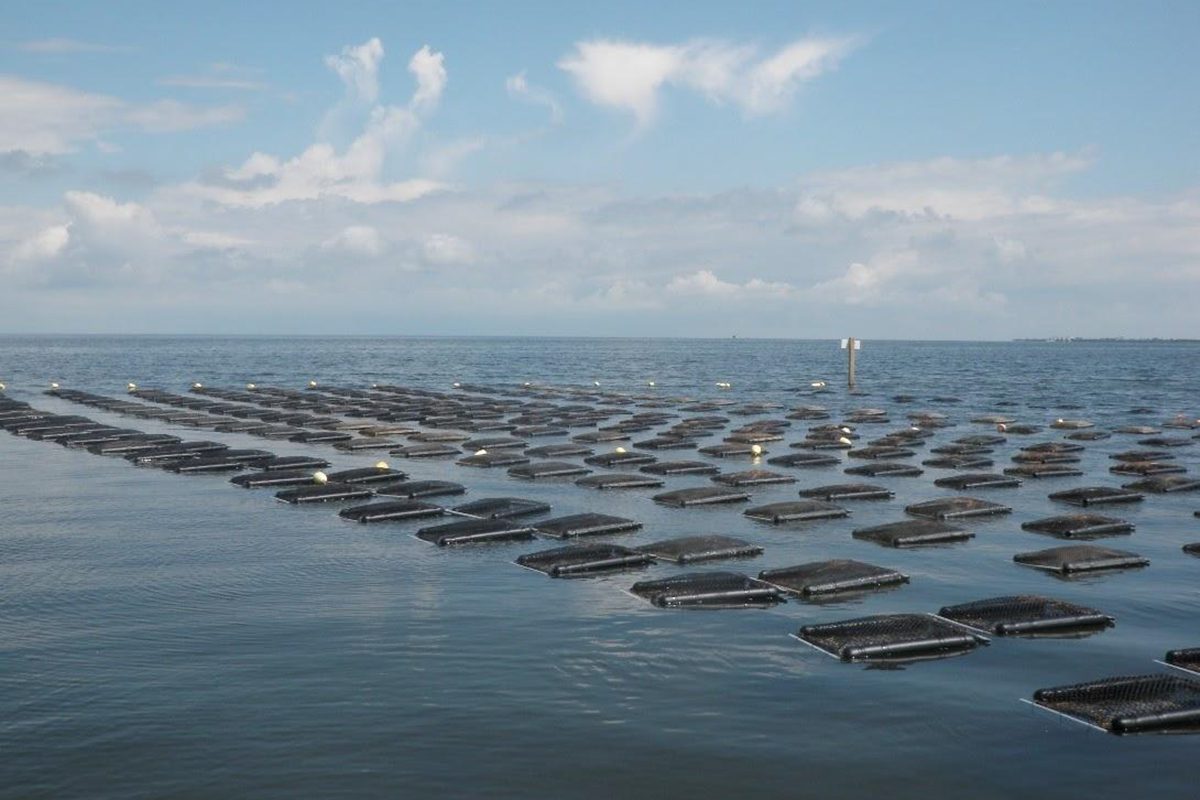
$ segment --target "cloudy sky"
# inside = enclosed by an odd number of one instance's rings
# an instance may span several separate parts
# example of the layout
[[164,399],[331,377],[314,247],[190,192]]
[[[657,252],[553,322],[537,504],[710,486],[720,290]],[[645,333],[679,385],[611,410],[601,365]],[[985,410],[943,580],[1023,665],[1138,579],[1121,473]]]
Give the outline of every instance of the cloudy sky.
[[1200,336],[1200,4],[1192,2],[804,3],[556,3],[292,3],[284,13],[269,4],[212,1],[185,12],[157,3],[28,3],[8,9],[0,39],[0,331],[754,336],[983,339],[1031,336]]

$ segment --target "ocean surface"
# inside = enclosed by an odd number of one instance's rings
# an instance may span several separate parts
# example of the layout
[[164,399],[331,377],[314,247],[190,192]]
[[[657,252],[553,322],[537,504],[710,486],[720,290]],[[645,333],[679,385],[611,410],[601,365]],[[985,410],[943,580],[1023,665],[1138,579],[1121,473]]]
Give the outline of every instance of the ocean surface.
[[[757,525],[734,508],[670,509],[651,503],[652,490],[593,492],[562,482],[519,482],[499,470],[470,470],[448,461],[392,461],[416,477],[463,481],[472,498],[513,495],[548,501],[557,515],[595,510],[641,520],[644,529],[612,540],[634,545],[688,533],[740,535],[766,548],[757,560],[712,564],[747,572],[828,558],[853,558],[899,569],[912,577],[902,588],[830,603],[789,602],[767,610],[657,610],[626,591],[634,581],[682,571],[670,565],[591,579],[554,581],[511,562],[551,541],[440,549],[412,537],[416,524],[355,525],[338,519],[335,507],[285,507],[267,490],[239,490],[223,476],[184,477],[0,432],[0,798],[332,797],[609,798],[734,797],[1196,798],[1200,784],[1200,736],[1110,736],[1021,702],[1039,688],[1116,675],[1159,672],[1165,650],[1200,645],[1200,561],[1179,549],[1200,538],[1200,493],[1161,495],[1107,512],[1137,523],[1136,533],[1099,542],[1150,557],[1149,568],[1067,581],[1012,563],[1012,554],[1065,543],[1019,529],[1021,522],[1073,510],[1046,499],[1051,490],[1132,480],[1108,474],[1109,454],[1139,446],[1128,434],[1088,444],[1081,479],[1028,480],[1019,488],[971,492],[1013,506],[1013,515],[969,523],[975,539],[956,546],[895,550],[852,539],[851,529],[901,519],[908,503],[953,494],[932,484],[949,471],[928,469],[922,477],[872,480],[896,491],[891,501],[852,504],[850,518],[784,527]],[[116,424],[292,454],[321,454],[341,467],[370,465],[379,457],[127,418],[40,394],[50,382],[119,397],[128,382],[183,393],[195,381],[237,389],[248,382],[299,389],[309,382],[365,388],[376,381],[452,392],[451,383],[593,385],[613,391],[829,406],[835,417],[865,405],[889,410],[892,424],[859,426],[864,440],[904,426],[906,412],[929,409],[948,414],[957,426],[939,431],[935,443],[992,429],[968,422],[977,413],[1003,413],[1042,426],[1059,417],[1086,418],[1105,428],[1200,415],[1200,344],[865,342],[858,363],[860,397],[844,391],[845,354],[835,341],[428,338],[0,337],[0,375],[10,397]],[[1116,628],[1082,639],[999,639],[969,655],[887,669],[838,662],[790,637],[801,625],[886,612],[933,612],[948,604],[1017,593],[1043,593],[1095,607],[1116,617]],[[792,471],[800,483],[754,490],[755,501],[795,500],[797,488],[847,481],[842,466]],[[1024,444],[1063,437],[1051,429],[997,447],[996,472]],[[1200,470],[1199,443],[1175,451],[1192,474]],[[668,488],[708,484],[696,477],[668,479]],[[803,390],[821,378],[832,390],[812,397]],[[795,421],[785,441],[801,439],[809,423]]]

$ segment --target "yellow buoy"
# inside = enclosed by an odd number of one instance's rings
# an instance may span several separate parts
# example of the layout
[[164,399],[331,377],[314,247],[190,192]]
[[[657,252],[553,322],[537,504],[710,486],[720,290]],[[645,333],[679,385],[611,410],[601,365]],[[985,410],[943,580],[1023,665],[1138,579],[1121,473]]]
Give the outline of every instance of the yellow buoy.
[[328,477],[326,473],[322,471],[318,471],[313,474],[313,479],[315,483],[323,485],[328,483]]
[[389,469],[389,464],[385,461],[381,460],[374,465],[376,469],[385,470]]

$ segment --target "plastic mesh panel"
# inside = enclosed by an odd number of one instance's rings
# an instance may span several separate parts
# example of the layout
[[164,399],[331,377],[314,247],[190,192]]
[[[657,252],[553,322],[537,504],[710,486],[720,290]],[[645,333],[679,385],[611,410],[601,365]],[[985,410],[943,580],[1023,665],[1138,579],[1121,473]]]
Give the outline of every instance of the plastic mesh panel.
[[423,481],[403,481],[375,488],[376,493],[384,496],[410,498],[430,497],[462,494],[466,492],[466,487],[456,482],[433,480]]
[[562,458],[580,456],[589,456],[594,453],[593,449],[579,444],[557,444],[529,448],[525,450],[526,455],[542,458]]
[[539,533],[561,539],[580,536],[602,535],[629,532],[640,529],[642,524],[636,521],[614,516],[596,513],[583,513],[539,521],[535,526]]
[[456,463],[463,466],[487,468],[518,465],[529,463],[531,459],[526,456],[510,452],[489,452],[482,454],[476,454],[460,459]]
[[894,462],[877,462],[844,469],[845,474],[872,477],[915,477],[923,474],[923,470],[915,466]]
[[981,456],[959,455],[948,455],[921,461],[924,466],[947,469],[977,469],[991,467],[994,463],[992,459]]
[[909,520],[854,530],[852,536],[857,539],[872,541],[882,545],[894,547],[906,547],[953,543],[969,540],[974,535],[958,527],[941,522],[929,520]]
[[985,643],[985,639],[948,622],[924,614],[887,614],[854,619],[833,623],[800,627],[798,638],[844,660],[895,659],[919,658],[965,652]]
[[328,483],[330,484],[308,486],[284,490],[275,494],[276,499],[291,504],[300,504],[326,502],[335,502],[368,498],[373,494],[371,490],[359,485]]
[[407,458],[427,458],[444,457],[457,455],[461,452],[450,445],[434,444],[419,444],[390,449],[389,454]]
[[1123,485],[1124,489],[1157,493],[1174,493],[1200,490],[1200,479],[1174,475],[1153,477]]
[[1193,732],[1200,729],[1200,681],[1173,675],[1143,675],[1115,677],[1084,683],[1038,690],[1032,695],[1036,704],[1084,721],[1114,733],[1127,733],[1176,730]]
[[506,497],[499,498],[486,498],[455,506],[452,510],[457,513],[488,519],[501,519],[545,513],[551,509],[547,503],[520,498]]
[[677,507],[683,507],[740,502],[744,502],[750,500],[750,495],[744,492],[733,489],[724,489],[716,487],[696,487],[698,488],[680,489],[655,495],[652,499],[659,504]]
[[906,506],[905,512],[914,516],[937,520],[996,515],[1011,513],[1011,508],[1001,504],[969,497],[953,497],[933,500]]
[[967,473],[940,478],[933,481],[938,487],[962,490],[985,488],[1008,488],[1020,486],[1021,482],[1015,478],[1001,475],[986,473]]
[[657,460],[654,456],[640,453],[619,453],[613,452],[588,457],[584,459],[586,464],[607,468],[623,468],[652,463]]
[[792,476],[786,475],[765,470],[750,470],[715,476],[712,480],[723,485],[735,487],[795,483],[796,479]]
[[545,461],[516,466],[509,469],[508,474],[518,478],[531,479],[562,477],[584,475],[592,472],[588,468],[567,462],[557,461]]
[[641,467],[639,471],[649,474],[662,475],[684,475],[688,474],[705,475],[713,475],[719,473],[719,468],[713,465],[698,461],[666,461]]
[[721,535],[696,535],[665,540],[638,547],[638,551],[646,553],[657,558],[682,564],[730,558],[754,557],[763,553],[763,548],[738,538]]
[[1187,472],[1187,468],[1180,464],[1172,462],[1156,461],[1147,461],[1145,462],[1126,462],[1110,467],[1109,471],[1114,474],[1140,476],[1149,476],[1179,474]]
[[566,546],[524,555],[516,559],[517,564],[539,571],[556,578],[577,577],[640,567],[652,563],[653,559],[648,555],[618,545],[606,544],[567,545]]
[[1075,514],[1050,517],[1023,523],[1021,527],[1025,530],[1066,538],[1127,534],[1134,530],[1134,524],[1119,519],[1093,514]]
[[774,503],[747,509],[744,515],[757,520],[778,524],[795,521],[809,521],[847,517],[850,512],[846,509],[831,503],[817,500],[806,500]]
[[1059,600],[1033,595],[1017,595],[991,598],[942,608],[938,615],[963,625],[1000,635],[1012,635],[1075,631],[1107,627],[1113,624],[1113,618],[1091,608]]
[[783,601],[782,593],[777,589],[740,573],[730,572],[706,572],[684,574],[664,579],[640,582],[631,587],[631,592],[660,607],[761,607]]
[[1083,475],[1083,471],[1075,467],[1058,463],[1039,463],[1037,464],[1023,464],[1019,466],[1007,468],[1003,471],[1005,475],[1037,479],[1063,477],[1077,477]]
[[818,467],[834,465],[840,463],[838,457],[813,453],[792,453],[767,459],[767,463],[774,466],[795,467]]
[[868,484],[834,484],[799,491],[800,496],[828,501],[845,500],[864,500],[889,499],[895,495],[892,491],[884,487]]
[[1090,545],[1072,545],[1032,552],[1020,553],[1013,556],[1014,562],[1033,567],[1065,573],[1139,567],[1149,565],[1148,559],[1131,552]]
[[347,508],[339,512],[339,517],[363,523],[369,523],[415,519],[442,515],[445,509],[435,505],[411,500],[400,500],[375,503]]
[[501,519],[484,519],[482,520],[467,520],[422,528],[416,534],[419,539],[441,546],[534,539],[534,529],[513,522]]
[[1193,672],[1200,673],[1200,647],[1190,648],[1172,650],[1167,652],[1164,657],[1165,663]]
[[628,473],[612,473],[608,474],[589,476],[576,480],[575,484],[582,487],[601,490],[610,489],[655,488],[663,486],[663,481],[658,478],[644,474]]
[[1053,493],[1047,496],[1052,500],[1082,506],[1117,503],[1136,502],[1143,500],[1145,496],[1132,491],[1107,487],[1083,487],[1076,489]]
[[840,559],[807,563],[790,567],[761,571],[758,578],[789,592],[804,597],[847,592],[862,591],[900,584],[908,581],[908,577],[897,571],[853,560]]

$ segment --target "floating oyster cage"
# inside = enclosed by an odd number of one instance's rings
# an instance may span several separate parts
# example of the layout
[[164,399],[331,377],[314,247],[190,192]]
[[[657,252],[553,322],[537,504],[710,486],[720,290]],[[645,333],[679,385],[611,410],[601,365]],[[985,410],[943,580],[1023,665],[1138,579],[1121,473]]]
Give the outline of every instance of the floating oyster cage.
[[997,597],[944,607],[938,612],[938,616],[985,633],[1001,636],[1016,635],[1077,635],[1081,632],[1094,631],[1112,626],[1114,621],[1112,617],[1094,609],[1065,601],[1034,595],[1018,595]]
[[503,519],[470,519],[422,528],[416,532],[416,537],[424,541],[440,546],[449,546],[523,540],[530,540],[534,538],[534,529],[519,522]]
[[720,469],[714,465],[699,461],[685,461],[665,461],[640,467],[639,471],[649,474],[666,476],[677,475],[714,475],[719,473]]
[[725,559],[754,557],[762,554],[764,548],[741,539],[724,535],[713,534],[680,537],[656,542],[635,548],[657,559],[683,564]]
[[585,488],[600,490],[615,489],[656,488],[663,486],[664,480],[647,474],[631,473],[607,473],[599,475],[591,475],[576,480],[575,485]]
[[1144,500],[1144,495],[1130,490],[1099,486],[1092,486],[1052,493],[1047,496],[1052,500],[1082,506],[1136,502]]
[[1195,491],[1200,490],[1200,479],[1178,475],[1160,475],[1122,485],[1124,489],[1142,492],[1147,492],[1159,494]]
[[1012,557],[1015,563],[1063,574],[1144,567],[1150,564],[1148,559],[1135,553],[1092,545],[1071,545],[1037,551],[1018,553]]
[[530,480],[566,477],[571,477],[589,474],[591,470],[585,467],[570,462],[560,461],[542,461],[510,467],[507,472],[510,476]]
[[564,539],[587,536],[597,536],[632,532],[642,528],[642,522],[600,513],[583,513],[537,521],[535,525],[537,533],[555,538]]
[[456,482],[441,480],[405,480],[399,482],[373,487],[377,495],[410,499],[464,494],[467,490],[464,485]]
[[732,487],[739,487],[796,483],[796,477],[766,470],[748,470],[740,472],[718,475],[711,478],[713,482]]
[[870,527],[857,529],[852,532],[853,538],[874,542],[881,545],[899,548],[956,543],[970,540],[975,535],[957,526],[934,520],[907,520]]
[[750,499],[750,495],[744,491],[714,487],[695,487],[675,490],[654,495],[652,499],[659,504],[678,508],[740,502],[745,502]]
[[375,523],[393,521],[403,521],[443,515],[445,511],[444,507],[413,500],[393,500],[345,508],[338,513],[341,518],[362,523]]
[[909,581],[909,577],[895,570],[849,559],[838,559],[806,563],[788,567],[764,570],[759,573],[758,578],[788,593],[804,598],[821,597],[852,592],[861,592],[895,586]]
[[1011,513],[1012,508],[1002,504],[969,497],[951,497],[927,501],[906,506],[905,512],[911,515],[933,520],[940,520],[999,515]]
[[764,607],[786,601],[780,589],[737,572],[699,572],[680,575],[662,579],[638,582],[631,587],[630,592],[659,607],[706,608],[727,608]]
[[788,501],[753,507],[745,510],[744,515],[752,519],[773,524],[780,524],[789,522],[810,521],[839,518],[849,516],[849,510],[835,504],[818,500],[805,500],[803,501]]
[[796,638],[830,655],[845,661],[879,660],[888,661],[904,661],[943,657],[967,653],[988,642],[988,638],[957,625],[929,614],[884,614],[830,623],[802,626],[796,634]]
[[574,544],[520,556],[514,561],[519,565],[541,572],[553,578],[583,577],[644,567],[654,562],[653,558],[646,554],[615,544],[597,543],[593,544]]
[[1082,513],[1049,517],[1022,523],[1021,529],[1064,538],[1082,538],[1126,534],[1132,533],[1135,527],[1132,523],[1116,518],[1093,514]]
[[280,501],[293,505],[332,502],[341,502],[369,498],[374,494],[370,489],[360,485],[327,483],[282,490],[276,493],[275,498]]
[[826,501],[851,500],[877,500],[889,499],[894,496],[894,492],[885,487],[869,484],[853,483],[851,484],[835,484],[800,490],[799,496]]
[[1013,488],[1021,486],[1021,481],[1013,477],[1007,477],[1008,469],[1005,475],[1001,475],[989,473],[965,473],[939,478],[934,481],[935,486],[960,490],[966,490],[992,488]]
[[1165,674],[1114,677],[1070,685],[1040,689],[1033,693],[1033,704],[1104,731],[1117,734],[1148,733],[1194,733],[1200,730],[1200,681],[1187,677]]
[[916,466],[895,462],[875,462],[851,467],[844,470],[845,474],[868,477],[916,477],[923,474],[923,470]]
[[455,506],[450,510],[455,513],[485,519],[503,519],[547,513],[550,511],[550,505],[544,502],[514,497],[498,497],[494,498],[484,498]]

